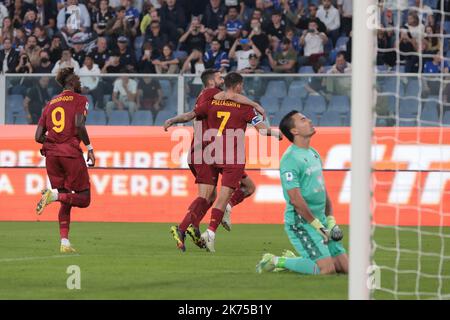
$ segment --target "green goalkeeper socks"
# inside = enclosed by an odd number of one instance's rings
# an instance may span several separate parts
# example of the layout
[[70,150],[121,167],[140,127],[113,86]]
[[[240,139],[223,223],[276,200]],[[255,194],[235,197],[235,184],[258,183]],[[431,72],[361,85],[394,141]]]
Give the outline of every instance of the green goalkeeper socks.
[[318,266],[317,266],[315,262],[309,259],[299,257],[295,258],[293,258],[279,257],[276,266],[278,268],[284,268],[289,270],[292,271],[304,274],[320,274],[320,270]]

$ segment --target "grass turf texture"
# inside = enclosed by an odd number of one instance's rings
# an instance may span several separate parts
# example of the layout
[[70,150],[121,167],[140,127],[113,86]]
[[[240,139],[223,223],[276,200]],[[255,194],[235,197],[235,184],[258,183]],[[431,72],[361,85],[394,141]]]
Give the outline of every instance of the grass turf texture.
[[[218,229],[215,255],[196,248],[187,238],[187,250],[184,254],[178,250],[169,232],[169,224],[132,223],[71,223],[71,241],[78,251],[77,255],[60,255],[57,222],[0,222],[0,299],[243,299],[347,299],[347,276],[307,276],[286,272],[257,275],[254,268],[264,252],[280,254],[283,249],[292,249],[281,225],[234,225],[231,233]],[[78,265],[81,270],[81,290],[68,290],[65,284],[69,275],[66,271],[69,265]],[[380,244],[395,247],[395,230],[380,228],[375,232]],[[395,267],[396,253],[378,249],[376,259],[379,265]],[[436,274],[439,266],[439,258],[421,256],[421,271]],[[400,291],[415,290],[416,274],[401,274],[398,279]],[[400,232],[402,248],[417,249],[417,232]],[[442,245],[439,237],[427,236],[422,250],[439,253]],[[400,268],[417,269],[417,254],[401,254]],[[420,291],[437,292],[438,280],[420,277]],[[394,289],[394,273],[383,269],[381,283],[384,288]],[[377,291],[374,298],[395,298],[392,294]],[[442,293],[450,294],[450,280],[444,280]],[[444,274],[450,275],[450,265],[448,259],[442,269]],[[450,256],[450,241],[445,237],[445,254]],[[344,228],[345,236],[344,246],[348,248],[348,229]],[[422,228],[431,232],[438,228]],[[444,229],[449,235],[450,230]]]

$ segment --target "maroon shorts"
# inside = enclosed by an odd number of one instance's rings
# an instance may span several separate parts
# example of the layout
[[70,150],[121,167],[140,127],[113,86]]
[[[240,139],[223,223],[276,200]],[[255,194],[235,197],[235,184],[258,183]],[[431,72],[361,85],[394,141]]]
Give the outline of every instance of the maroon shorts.
[[80,157],[74,158],[51,156],[46,156],[46,167],[50,182],[53,189],[61,189],[63,188],[72,191],[79,192],[90,188],[89,176],[85,161],[82,155],[78,156]]
[[205,184],[217,186],[217,176],[211,165],[203,164],[189,164],[189,167],[191,171],[195,178],[195,183],[198,184]]
[[234,189],[238,188],[240,184],[240,182],[246,175],[244,169],[246,168],[242,167],[219,167],[211,166],[213,170],[215,175],[218,176],[219,172],[222,176],[221,185],[227,187]]

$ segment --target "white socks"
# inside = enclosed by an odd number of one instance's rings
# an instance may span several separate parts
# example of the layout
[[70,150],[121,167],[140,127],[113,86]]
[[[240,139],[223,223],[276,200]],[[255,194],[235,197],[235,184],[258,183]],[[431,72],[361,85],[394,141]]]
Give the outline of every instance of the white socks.
[[215,239],[215,232],[214,232],[209,229],[207,229],[207,232],[209,236],[211,239]]
[[61,241],[61,245],[69,247],[70,246],[70,242],[69,239],[65,238],[62,238]]
[[52,190],[51,195],[51,200],[53,201],[57,201],[58,199],[58,192]]

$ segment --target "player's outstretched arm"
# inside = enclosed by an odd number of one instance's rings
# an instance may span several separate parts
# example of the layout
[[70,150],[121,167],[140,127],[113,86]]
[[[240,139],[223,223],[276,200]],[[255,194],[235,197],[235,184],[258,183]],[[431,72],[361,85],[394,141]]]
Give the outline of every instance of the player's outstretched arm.
[[294,207],[297,213],[319,232],[319,234],[323,237],[324,243],[328,242],[330,237],[329,232],[317,218],[315,218],[302,196],[299,188],[294,188],[287,191],[290,201],[290,202]]
[[76,126],[79,138],[81,139],[86,146],[88,150],[87,160],[89,166],[95,166],[95,161],[96,161],[94,153],[93,148],[90,143],[89,135],[85,126],[86,117],[82,114],[77,114],[75,118],[75,126]]
[[243,95],[235,93],[222,91],[222,92],[217,93],[214,97],[214,99],[219,100],[230,100],[234,101],[238,103],[245,104],[252,106],[256,111],[262,115],[264,120],[266,117],[266,113],[263,107],[259,104],[255,102]]
[[43,126],[39,125],[38,124],[35,134],[35,141],[38,143],[42,144],[44,143],[46,139],[46,134],[45,136],[46,130]]
[[191,121],[196,118],[196,113],[193,111],[191,111],[180,115],[178,115],[165,121],[164,125],[164,129],[166,132],[168,128],[175,124],[180,123],[185,123]]
[[262,135],[265,136],[272,136],[278,139],[278,140],[282,140],[282,136],[281,132],[277,130],[273,130],[269,127],[263,122],[260,122],[255,125],[256,130]]

